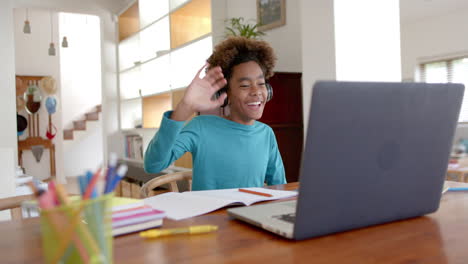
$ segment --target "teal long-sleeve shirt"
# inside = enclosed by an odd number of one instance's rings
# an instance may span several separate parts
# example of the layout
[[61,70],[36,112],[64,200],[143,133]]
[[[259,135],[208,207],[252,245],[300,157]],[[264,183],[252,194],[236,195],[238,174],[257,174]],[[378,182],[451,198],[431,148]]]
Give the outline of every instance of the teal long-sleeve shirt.
[[144,157],[144,168],[149,173],[156,173],[166,168],[186,152],[191,152],[193,159],[193,169],[192,190],[202,190],[249,187],[262,187],[265,182],[269,185],[286,183],[284,167],[274,133],[270,127],[263,123],[257,121],[252,125],[243,125],[217,116],[205,115],[195,117],[185,125],[183,121],[177,121],[170,119],[171,111],[165,113],[159,130],[149,144]]

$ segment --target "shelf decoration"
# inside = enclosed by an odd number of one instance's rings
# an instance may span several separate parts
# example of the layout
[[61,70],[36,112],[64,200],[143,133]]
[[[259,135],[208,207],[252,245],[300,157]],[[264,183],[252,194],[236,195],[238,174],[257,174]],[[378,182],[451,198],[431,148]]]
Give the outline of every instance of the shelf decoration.
[[56,82],[54,78],[50,76],[46,76],[40,80],[40,85],[45,93],[49,95],[53,95],[56,94],[57,91]]
[[25,93],[24,94],[25,107],[27,112],[32,115],[36,113],[40,109],[42,97],[41,93],[36,83],[37,82],[31,81]]
[[17,132],[18,136],[21,136],[27,128],[28,124],[27,120],[23,115],[17,114]]
[[57,102],[57,100],[55,96],[51,95],[46,98],[45,104],[48,114],[49,120],[48,127],[46,133],[46,137],[50,140],[52,140],[55,136],[57,132],[57,131],[56,127],[52,124],[52,120],[51,116],[56,112]]
[[[57,99],[53,95],[56,91],[55,81],[52,77],[36,76],[16,76],[16,83],[17,107],[18,113],[26,109],[27,115],[27,119],[23,116],[17,113],[18,127],[17,126],[18,136],[21,136],[27,128],[27,137],[23,140],[18,139],[18,161],[20,166],[23,167],[22,156],[24,151],[31,150],[37,162],[40,162],[45,148],[49,150],[50,159],[50,180],[54,180],[56,175],[55,152],[55,146],[49,136],[56,134],[56,129],[51,121],[51,114],[55,113],[57,104]],[[45,93],[49,95],[45,101],[45,105],[49,115],[49,128],[46,134],[47,138],[40,137],[39,120],[39,110],[41,106],[42,95],[41,88]],[[55,128],[55,132],[52,131]]]

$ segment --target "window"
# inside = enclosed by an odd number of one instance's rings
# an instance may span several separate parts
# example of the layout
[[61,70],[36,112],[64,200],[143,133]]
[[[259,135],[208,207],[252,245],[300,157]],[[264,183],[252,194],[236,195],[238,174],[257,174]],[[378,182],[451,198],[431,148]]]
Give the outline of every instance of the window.
[[[425,63],[420,65],[421,81],[431,83],[463,83],[468,89],[468,56],[464,57],[440,61]],[[462,103],[462,105],[459,117],[459,122],[468,122],[468,97],[466,89],[465,94]]]

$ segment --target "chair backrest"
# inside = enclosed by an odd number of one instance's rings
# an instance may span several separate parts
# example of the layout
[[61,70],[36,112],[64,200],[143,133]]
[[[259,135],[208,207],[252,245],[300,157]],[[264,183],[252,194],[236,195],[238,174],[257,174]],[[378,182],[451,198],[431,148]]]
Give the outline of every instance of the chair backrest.
[[11,218],[12,220],[21,219],[23,219],[21,205],[22,207],[22,202],[27,201],[34,199],[34,195],[30,194],[32,195],[22,195],[5,198],[0,199],[0,211],[7,210],[11,210]]
[[184,171],[182,172],[178,172],[172,173],[157,177],[147,182],[142,186],[140,190],[140,194],[141,198],[145,198],[151,195],[151,191],[155,188],[165,184],[169,184],[169,190],[173,192],[179,192],[179,189],[177,185],[177,181],[185,180],[188,181],[189,191],[192,187],[192,171]]

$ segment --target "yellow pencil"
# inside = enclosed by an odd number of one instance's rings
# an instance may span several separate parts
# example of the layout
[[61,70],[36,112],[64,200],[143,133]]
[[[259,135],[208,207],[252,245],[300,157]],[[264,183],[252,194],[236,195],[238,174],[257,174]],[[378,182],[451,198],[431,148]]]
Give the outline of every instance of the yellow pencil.
[[157,237],[174,235],[183,234],[198,234],[212,232],[218,230],[218,226],[210,225],[201,225],[197,226],[193,226],[180,228],[166,229],[153,229],[141,232],[140,231],[140,236],[146,238],[157,238]]

